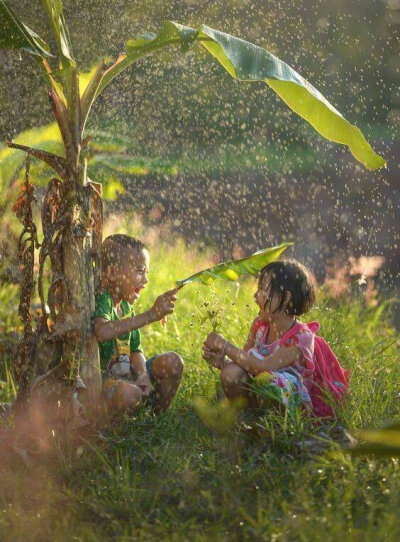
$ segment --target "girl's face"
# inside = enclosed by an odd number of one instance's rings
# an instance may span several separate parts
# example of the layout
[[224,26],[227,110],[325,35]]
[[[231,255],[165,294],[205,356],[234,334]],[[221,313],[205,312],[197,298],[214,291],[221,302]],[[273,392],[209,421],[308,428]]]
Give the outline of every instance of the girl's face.
[[280,311],[274,312],[279,306],[280,302],[279,296],[275,293],[271,297],[270,290],[270,276],[266,273],[259,282],[258,287],[254,295],[255,302],[260,308],[258,316],[263,322],[270,322],[285,313],[286,303],[285,303]]

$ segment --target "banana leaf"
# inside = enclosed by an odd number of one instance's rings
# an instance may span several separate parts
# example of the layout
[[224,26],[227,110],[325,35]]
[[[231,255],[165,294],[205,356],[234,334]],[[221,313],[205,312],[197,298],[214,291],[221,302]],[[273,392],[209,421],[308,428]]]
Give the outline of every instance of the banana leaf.
[[150,33],[128,41],[126,54],[120,56],[113,66],[107,69],[95,93],[94,99],[116,76],[133,63],[148,54],[171,45],[180,45],[183,52],[187,50],[191,44],[197,41],[225,68],[232,77],[242,81],[262,81],[272,88],[291,109],[311,124],[324,138],[348,146],[354,157],[368,169],[376,169],[386,164],[385,159],[375,153],[358,128],[347,121],[321,93],[286,63],[259,46],[203,25],[198,30],[170,21],[164,21],[158,34]]
[[400,457],[400,422],[396,422],[375,430],[361,431],[357,431],[357,437],[363,440],[364,442],[350,449],[350,452],[354,455],[360,456],[372,455],[384,457]]
[[44,0],[44,5],[46,9],[53,31],[59,52],[60,57],[63,68],[70,68],[75,66],[75,61],[72,55],[72,49],[69,35],[63,12],[63,7],[62,0]]
[[237,281],[241,275],[247,274],[255,276],[263,267],[269,263],[277,260],[286,248],[294,244],[292,243],[284,243],[284,244],[259,251],[246,258],[224,262],[215,266],[199,272],[185,279],[176,281],[176,284],[180,287],[193,282],[197,282],[202,284],[209,285],[213,283],[216,279],[223,279],[233,281]]
[[47,45],[36,33],[23,23],[19,19],[7,2],[0,0],[0,49],[9,49],[22,50],[43,58],[52,56]]

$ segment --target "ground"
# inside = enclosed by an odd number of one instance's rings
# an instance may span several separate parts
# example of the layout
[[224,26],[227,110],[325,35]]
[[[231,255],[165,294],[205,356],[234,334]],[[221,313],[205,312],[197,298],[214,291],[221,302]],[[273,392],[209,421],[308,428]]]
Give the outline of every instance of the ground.
[[[145,410],[133,417],[127,415],[117,423],[106,425],[96,438],[82,442],[80,446],[61,446],[56,434],[51,452],[29,459],[30,465],[17,455],[0,465],[0,540],[150,540],[167,538],[173,540],[334,540],[398,540],[400,536],[398,517],[400,486],[399,460],[388,458],[354,457],[334,445],[321,455],[299,453],[297,442],[317,430],[304,421],[293,422],[265,413],[255,420],[247,414],[238,414],[217,399],[217,373],[201,359],[201,344],[208,331],[219,329],[234,342],[241,345],[255,312],[253,300],[255,281],[249,277],[237,284],[220,281],[213,287],[189,285],[181,289],[175,312],[164,327],[156,323],[143,332],[143,343],[147,356],[167,350],[178,351],[185,361],[185,373],[177,398],[168,412],[158,417]],[[352,371],[351,396],[339,415],[352,434],[359,428],[377,427],[399,416],[399,338],[388,323],[388,306],[380,303],[374,308],[365,307],[361,294],[333,301],[327,292],[320,291],[318,306],[303,319],[321,322],[321,333],[329,342],[344,366]],[[159,247],[157,235],[150,231],[145,236],[153,256],[149,284],[140,302],[144,309],[161,292],[209,263],[210,252],[198,253],[178,240],[172,249]],[[4,371],[3,399],[12,396],[12,382]],[[259,431],[243,430],[255,421]]]

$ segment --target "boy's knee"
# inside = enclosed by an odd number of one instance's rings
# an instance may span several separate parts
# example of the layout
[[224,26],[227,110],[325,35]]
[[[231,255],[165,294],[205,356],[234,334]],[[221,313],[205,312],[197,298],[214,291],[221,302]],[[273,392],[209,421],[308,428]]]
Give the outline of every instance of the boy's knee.
[[131,411],[135,410],[139,407],[142,400],[142,393],[140,389],[135,385],[131,383],[127,382],[120,381],[117,387],[115,400],[112,405],[120,410],[124,410]]
[[247,377],[247,373],[240,367],[234,363],[230,363],[223,368],[220,373],[220,377],[221,383],[224,388],[230,386],[243,384]]
[[181,357],[176,352],[172,351],[160,355],[156,360],[153,369],[155,376],[161,378],[167,376],[174,376],[177,378],[181,378],[183,371],[184,367],[184,363]]
[[180,355],[175,352],[173,351],[168,353],[169,365],[172,374],[173,374],[177,376],[182,376],[184,368],[184,363]]

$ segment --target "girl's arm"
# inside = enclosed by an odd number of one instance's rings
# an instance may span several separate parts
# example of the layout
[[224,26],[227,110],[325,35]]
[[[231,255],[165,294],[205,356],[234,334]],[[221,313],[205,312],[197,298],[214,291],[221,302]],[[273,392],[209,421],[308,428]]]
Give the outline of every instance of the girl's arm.
[[257,320],[257,317],[253,322],[250,329],[248,336],[244,345],[243,348],[244,351],[247,351],[254,347],[255,338],[254,327],[255,324]]
[[300,361],[302,357],[300,349],[296,346],[288,348],[280,347],[271,355],[259,358],[248,352],[240,349],[230,343],[223,337],[216,333],[209,333],[205,345],[214,350],[219,350],[229,357],[235,363],[249,373],[253,375],[266,371],[277,371],[290,365],[296,360]]
[[259,358],[250,353],[236,347],[227,341],[225,343],[224,352],[232,361],[249,373],[254,376],[265,371],[277,371],[290,365],[295,361],[300,361],[302,354],[300,350],[296,346],[289,348],[279,348],[273,353],[262,358]]

